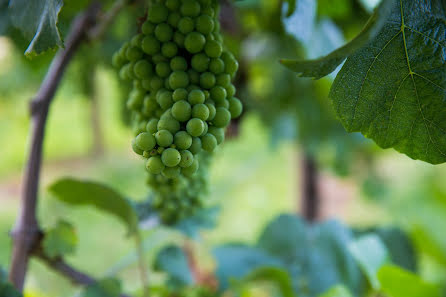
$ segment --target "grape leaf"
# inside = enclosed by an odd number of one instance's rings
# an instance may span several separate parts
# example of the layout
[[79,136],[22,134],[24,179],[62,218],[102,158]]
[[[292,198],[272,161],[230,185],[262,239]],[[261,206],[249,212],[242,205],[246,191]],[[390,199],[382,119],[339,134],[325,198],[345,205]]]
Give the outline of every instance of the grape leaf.
[[446,80],[446,25],[445,10],[440,0],[403,0],[401,1],[390,1],[392,5],[391,13],[386,23],[372,42],[349,57],[336,78],[330,92],[337,115],[348,132],[359,131],[383,148],[392,147],[414,159],[419,159],[434,164],[446,162]]
[[286,17],[290,17],[292,15],[296,8],[296,1],[298,0],[286,0],[286,1],[288,5],[286,16]]
[[390,260],[388,251],[385,245],[377,235],[373,234],[368,234],[370,235],[365,235],[354,241],[349,244],[349,249],[355,259],[367,277],[373,289],[379,289],[380,285],[379,281],[377,277],[377,273],[380,268]]
[[193,277],[188,264],[187,258],[183,250],[179,247],[174,245],[170,245],[161,250],[157,255],[155,261],[155,266],[156,270],[163,271],[167,273],[172,281],[176,284],[181,285],[191,285],[193,282]]
[[45,253],[49,258],[54,258],[66,255],[74,252],[78,241],[78,238],[74,226],[69,223],[65,221],[60,221],[52,228],[46,230],[42,245]]
[[295,296],[292,285],[292,282],[289,275],[286,270],[275,267],[270,267],[264,266],[266,267],[260,267],[254,270],[245,277],[243,281],[245,282],[256,281],[266,281],[276,285],[281,294],[282,297],[293,297]]
[[30,56],[42,53],[49,49],[52,49],[63,46],[63,44],[57,25],[59,13],[63,5],[63,0],[35,0],[31,1],[25,0],[11,0],[9,4],[10,19],[13,25],[22,31],[26,38],[30,39],[31,41],[25,52],[25,55]]
[[437,286],[426,282],[416,275],[395,266],[389,265],[385,265],[378,271],[378,278],[381,284],[381,290],[389,297],[440,297],[441,293],[440,288]]
[[126,224],[130,232],[134,232],[137,228],[138,220],[137,215],[129,201],[124,197],[112,189],[102,184],[94,182],[78,180],[70,178],[64,178],[57,181],[50,186],[49,190],[55,197],[64,202],[75,205],[93,205],[99,209],[115,215]]
[[314,60],[304,60],[282,59],[281,63],[291,70],[305,77],[312,77],[318,79],[324,77],[332,72],[350,55],[366,44],[373,38],[375,37],[384,24],[390,13],[391,4],[396,0],[381,1],[382,2],[372,15],[362,30],[353,40],[325,56]]

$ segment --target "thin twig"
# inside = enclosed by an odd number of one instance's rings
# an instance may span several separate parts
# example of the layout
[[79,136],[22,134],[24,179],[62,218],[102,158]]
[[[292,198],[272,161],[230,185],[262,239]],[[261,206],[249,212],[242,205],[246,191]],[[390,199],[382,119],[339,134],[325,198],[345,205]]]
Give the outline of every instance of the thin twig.
[[313,157],[309,154],[305,153],[302,158],[301,163],[301,182],[302,194],[300,198],[301,203],[301,213],[304,218],[309,222],[313,222],[317,220],[319,216],[320,212],[320,196],[318,188],[318,174],[316,162]]
[[138,260],[138,264],[143,292],[142,297],[149,297],[149,287],[147,271],[147,267],[146,267],[144,254],[143,243],[141,233],[140,229],[139,231],[138,229],[135,235],[135,240],[137,252]]
[[25,172],[22,193],[21,209],[12,233],[13,241],[13,245],[11,265],[9,276],[9,281],[19,290],[22,292],[30,253],[38,238],[39,231],[39,227],[36,216],[37,198],[42,155],[42,150],[46,121],[50,104],[53,98],[67,65],[71,59],[79,45],[86,37],[85,32],[94,24],[99,7],[99,4],[94,4],[89,7],[87,11],[75,19],[67,39],[65,49],[59,51],[54,59],[44,80],[37,94],[31,103],[31,147]]

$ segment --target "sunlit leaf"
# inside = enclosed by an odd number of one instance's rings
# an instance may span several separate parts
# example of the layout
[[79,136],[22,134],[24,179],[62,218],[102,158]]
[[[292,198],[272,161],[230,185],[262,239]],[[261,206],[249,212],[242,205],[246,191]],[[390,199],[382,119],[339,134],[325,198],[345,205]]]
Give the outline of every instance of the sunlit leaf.
[[67,222],[63,221],[59,221],[55,226],[45,231],[45,235],[42,243],[43,249],[45,253],[48,257],[53,258],[63,256],[74,252],[76,248],[78,242],[78,238],[74,226]]

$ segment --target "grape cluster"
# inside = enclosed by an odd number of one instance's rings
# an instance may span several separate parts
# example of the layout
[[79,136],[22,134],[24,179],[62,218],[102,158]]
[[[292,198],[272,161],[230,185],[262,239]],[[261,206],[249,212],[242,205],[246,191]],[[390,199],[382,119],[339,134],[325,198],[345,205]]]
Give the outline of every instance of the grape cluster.
[[178,178],[174,179],[168,178],[162,175],[157,175],[149,174],[147,181],[148,185],[153,189],[153,193],[151,206],[158,211],[161,221],[167,224],[173,224],[185,218],[192,216],[196,210],[200,209],[204,206],[204,202],[208,192],[208,171],[212,155],[206,152],[203,152],[197,155],[197,159],[200,163],[200,167],[194,175],[188,178]]
[[[120,69],[120,78],[133,82],[133,89],[126,104],[132,113],[132,120],[136,137],[132,141],[133,151],[147,158],[146,167],[149,174],[161,176],[160,180],[174,179],[180,177],[192,177],[199,167],[198,155],[201,151],[212,152],[224,139],[224,130],[232,118],[238,117],[242,111],[242,103],[234,96],[236,91],[232,81],[238,68],[238,63],[231,53],[223,49],[220,25],[218,21],[219,8],[217,0],[150,0],[147,20],[141,25],[141,32],[123,45],[113,58],[113,64]],[[168,181],[173,184],[179,181]]]

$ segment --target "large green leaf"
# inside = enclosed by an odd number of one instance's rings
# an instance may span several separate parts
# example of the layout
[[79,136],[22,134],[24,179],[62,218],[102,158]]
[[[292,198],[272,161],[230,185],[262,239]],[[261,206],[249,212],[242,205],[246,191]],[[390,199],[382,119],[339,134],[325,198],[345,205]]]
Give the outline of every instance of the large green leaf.
[[364,272],[368,279],[372,287],[376,290],[380,288],[379,281],[377,277],[377,273],[381,267],[385,264],[390,260],[388,252],[384,244],[378,236],[373,234],[369,234],[361,237],[349,245],[349,249],[352,254]]
[[21,30],[30,41],[30,43],[25,53],[28,56],[35,54],[39,54],[49,49],[63,46],[63,44],[57,25],[59,13],[63,5],[63,0],[35,0],[31,1],[25,0],[11,0],[9,6],[10,18],[14,26]]
[[439,287],[435,285],[426,282],[416,275],[395,266],[387,265],[381,268],[378,273],[378,278],[381,284],[381,291],[385,293],[389,297],[440,297],[441,295]]
[[297,294],[305,296],[317,296],[323,293],[336,284],[343,284],[358,296],[361,292],[365,281],[359,267],[349,251],[348,246],[353,239],[353,234],[348,228],[335,221],[329,221],[319,224],[309,225],[295,215],[281,215],[266,227],[258,242],[258,246],[279,259],[292,276],[294,289]]
[[244,278],[244,282],[259,281],[265,281],[274,284],[278,288],[280,292],[282,297],[295,297],[290,277],[286,271],[282,269],[275,267],[261,267],[254,270]]
[[45,235],[42,243],[43,249],[45,253],[48,257],[53,258],[63,256],[67,254],[73,253],[75,251],[78,239],[74,226],[67,222],[63,221],[59,221],[54,227],[49,229],[45,231]]
[[56,197],[63,202],[75,205],[91,205],[116,216],[126,224],[130,232],[134,232],[137,228],[138,220],[137,216],[130,202],[124,197],[109,187],[99,183],[89,181],[85,181],[68,178],[64,178],[55,182],[49,187],[49,191]]
[[337,115],[346,129],[351,132],[360,131],[367,137],[374,139],[377,144],[384,148],[392,147],[414,159],[419,159],[434,164],[446,162],[446,88],[446,24],[445,9],[440,0],[406,0],[392,1],[392,9],[387,21],[375,38],[366,46],[357,51],[349,57],[336,78],[330,93]]
[[350,55],[370,41],[371,39],[375,37],[384,24],[390,12],[390,5],[393,0],[389,0],[387,1],[382,1],[382,3],[376,10],[360,33],[351,41],[345,45],[325,56],[314,60],[301,60],[285,59],[281,60],[281,63],[293,71],[305,77],[312,77],[318,79],[327,75],[332,72]]
[[0,283],[0,296],[3,297],[22,297],[22,294],[15,289],[12,284],[6,283]]

